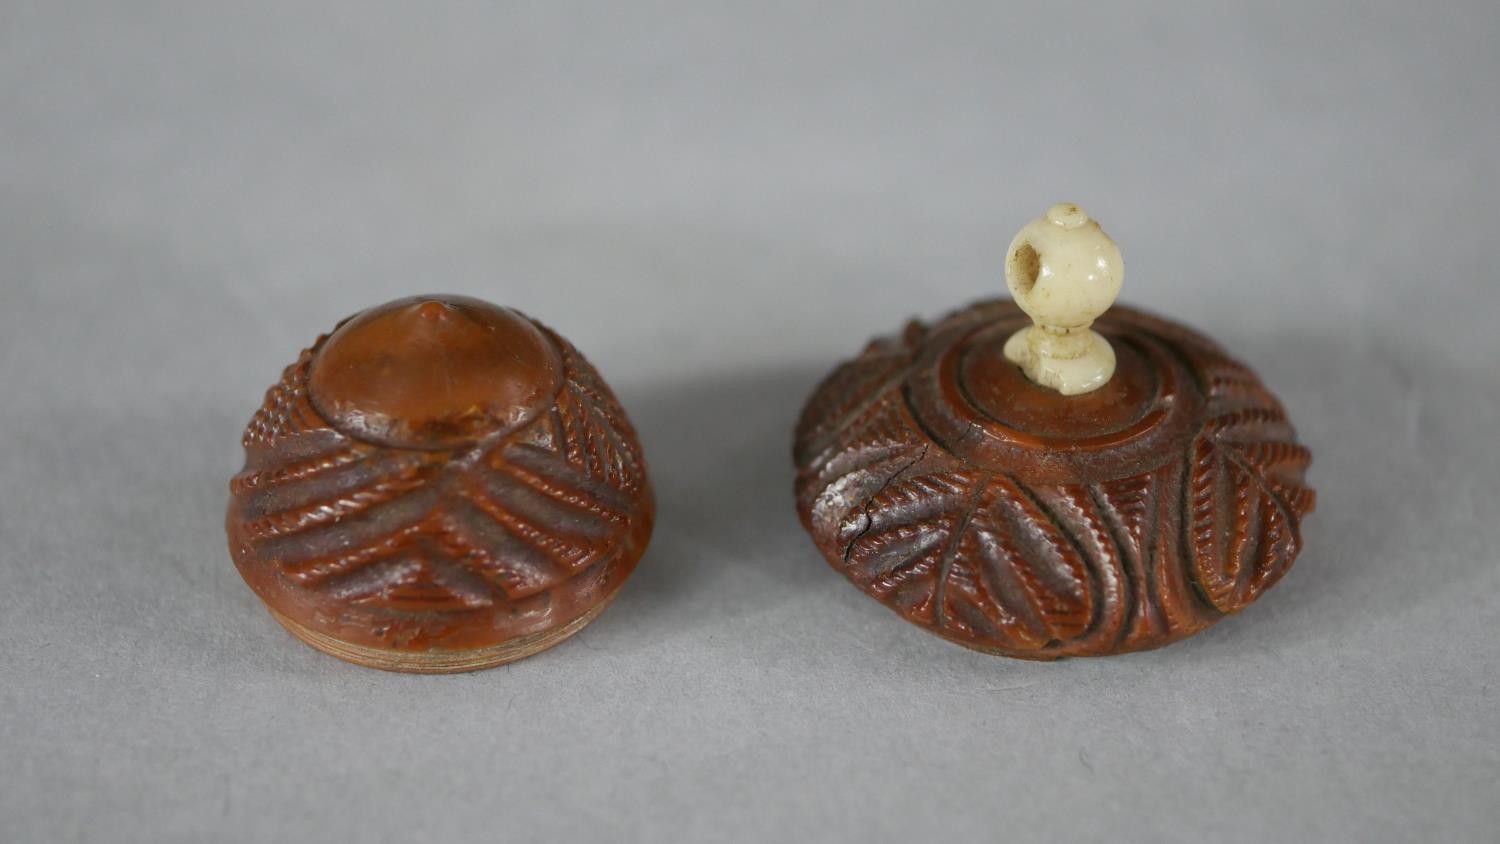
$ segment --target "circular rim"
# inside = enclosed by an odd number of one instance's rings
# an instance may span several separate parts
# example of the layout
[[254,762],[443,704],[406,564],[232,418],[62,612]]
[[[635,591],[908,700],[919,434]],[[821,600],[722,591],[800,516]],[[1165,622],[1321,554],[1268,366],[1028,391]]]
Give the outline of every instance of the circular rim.
[[1104,320],[1096,326],[1115,343],[1124,345],[1148,364],[1139,372],[1155,381],[1145,392],[1149,397],[1125,426],[1083,437],[1063,437],[1035,433],[1002,422],[983,409],[965,386],[962,375],[967,357],[976,349],[1008,335],[1021,321],[1013,319],[967,325],[964,330],[932,337],[915,362],[902,394],[915,421],[934,441],[960,459],[994,472],[1014,472],[1016,464],[1038,463],[1039,468],[1026,474],[1030,481],[1065,484],[1085,473],[1094,478],[1138,473],[1142,453],[1174,454],[1186,446],[1204,417],[1206,398],[1193,385],[1193,376],[1157,336],[1139,331],[1120,331]]
[[312,629],[286,616],[269,604],[266,608],[272,617],[297,639],[319,651],[344,661],[365,667],[401,673],[428,674],[466,673],[494,667],[523,659],[555,646],[579,632],[601,614],[619,593],[617,589],[577,617],[557,627],[519,637],[488,647],[460,650],[405,651],[370,647],[346,642]]

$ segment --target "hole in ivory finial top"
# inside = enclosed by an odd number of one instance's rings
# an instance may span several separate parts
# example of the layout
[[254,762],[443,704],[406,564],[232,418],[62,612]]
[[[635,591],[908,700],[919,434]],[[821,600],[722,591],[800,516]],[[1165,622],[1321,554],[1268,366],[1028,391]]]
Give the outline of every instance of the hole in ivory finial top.
[[1115,355],[1107,340],[1090,329],[1091,324],[1115,302],[1123,277],[1123,264],[1117,245],[1079,205],[1061,202],[1020,229],[1007,252],[1006,273],[1008,286],[1019,307],[1032,318],[1034,325],[1018,332],[1006,343],[1005,356],[1019,366],[1032,381],[1067,395],[1085,394],[1106,384],[1114,373]]

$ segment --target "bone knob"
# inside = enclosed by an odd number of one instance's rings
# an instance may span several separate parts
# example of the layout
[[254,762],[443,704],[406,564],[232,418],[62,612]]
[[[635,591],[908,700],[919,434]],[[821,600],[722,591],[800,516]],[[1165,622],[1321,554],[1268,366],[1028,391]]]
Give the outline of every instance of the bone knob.
[[1035,323],[1011,336],[1004,348],[1005,357],[1017,364],[1032,381],[1067,395],[1078,395],[1098,389],[1109,381],[1115,370],[1115,353],[1107,340],[1089,327],[1113,304],[1120,290],[1123,274],[1121,254],[1113,241],[1078,205],[1066,203],[1053,206],[1045,215],[1026,224],[1010,244],[1006,266],[1007,285],[1016,303]]

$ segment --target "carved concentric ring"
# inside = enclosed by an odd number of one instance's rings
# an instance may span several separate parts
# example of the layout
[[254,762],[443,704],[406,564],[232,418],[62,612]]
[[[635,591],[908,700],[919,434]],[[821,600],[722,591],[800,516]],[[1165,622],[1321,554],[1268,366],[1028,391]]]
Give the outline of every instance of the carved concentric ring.
[[[1104,479],[1137,473],[1143,455],[1164,454],[1183,448],[1203,413],[1203,394],[1192,386],[1193,376],[1161,339],[1148,332],[1100,326],[1116,345],[1119,362],[1115,378],[1103,390],[1059,402],[1055,393],[1028,381],[1002,354],[1003,341],[1016,329],[1018,319],[1002,319],[989,322],[962,323],[932,334],[914,360],[904,393],[912,415],[933,440],[959,459],[992,472],[1021,472],[1029,482],[1064,483],[1088,477]],[[1025,403],[1048,409],[1051,419],[1014,420],[1013,406]]]

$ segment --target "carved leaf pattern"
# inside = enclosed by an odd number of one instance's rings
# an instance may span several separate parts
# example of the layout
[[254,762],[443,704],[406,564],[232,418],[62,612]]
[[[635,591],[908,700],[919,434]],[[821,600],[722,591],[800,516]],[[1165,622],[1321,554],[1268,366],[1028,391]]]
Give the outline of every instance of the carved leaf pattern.
[[311,350],[288,368],[250,424],[245,437],[247,467],[232,482],[231,535],[257,558],[272,560],[287,581],[351,604],[408,612],[453,612],[497,605],[535,595],[585,571],[607,557],[640,514],[636,498],[645,485],[644,467],[628,419],[592,367],[566,342],[558,338],[566,377],[555,408],[517,432],[478,443],[463,453],[431,453],[384,448],[351,439],[328,426],[308,401],[306,387]]
[[829,445],[830,439],[849,426],[863,428],[863,423],[882,411],[878,400],[902,379],[908,371],[913,352],[925,335],[926,327],[915,321],[909,324],[900,338],[876,340],[857,358],[836,368],[818,388],[803,410],[796,430],[797,462],[802,465]]
[[[824,382],[809,404],[798,432],[798,506],[825,555],[857,585],[910,620],[965,644],[1015,655],[1116,652],[1181,638],[1246,605],[1283,576],[1300,550],[1299,521],[1313,506],[1313,493],[1301,481],[1311,455],[1299,444],[1281,406],[1254,374],[1209,341],[1175,325],[1161,335],[1193,369],[1207,402],[1206,422],[1183,455],[1139,475],[1080,485],[1031,485],[1011,473],[983,471],[956,458],[928,437],[908,411],[901,388],[924,330],[919,325],[905,332],[911,342],[879,341]],[[993,318],[1008,308],[986,304],[958,315],[959,319]],[[1125,310],[1120,318],[1154,331],[1164,323]]]
[[844,525],[846,572],[855,582],[917,622],[984,639],[1002,641],[1019,650],[1035,649],[1077,636],[1085,630],[1093,611],[1085,563],[1029,495],[1010,478],[959,471],[940,471],[903,478],[869,499]]
[[1295,443],[1293,431],[1279,402],[1266,390],[1255,375],[1213,346],[1199,349],[1200,367],[1210,401],[1210,417],[1187,455],[1188,531],[1193,579],[1203,598],[1220,612],[1235,612],[1245,607],[1282,576],[1300,549],[1299,520],[1312,507],[1312,494],[1300,481],[1311,459],[1309,450]]

